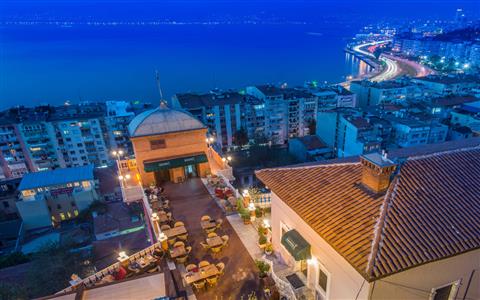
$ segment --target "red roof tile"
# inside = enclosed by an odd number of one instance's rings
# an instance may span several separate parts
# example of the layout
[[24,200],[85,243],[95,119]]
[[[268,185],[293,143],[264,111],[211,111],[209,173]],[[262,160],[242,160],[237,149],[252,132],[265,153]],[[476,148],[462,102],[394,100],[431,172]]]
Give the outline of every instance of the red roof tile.
[[374,194],[363,187],[360,182],[362,166],[359,162],[260,170],[256,176],[262,181],[306,222],[313,229],[355,268],[365,278],[370,281],[422,264],[459,254],[480,247],[480,183],[480,147],[474,147],[408,158],[403,162],[388,191],[384,194]]

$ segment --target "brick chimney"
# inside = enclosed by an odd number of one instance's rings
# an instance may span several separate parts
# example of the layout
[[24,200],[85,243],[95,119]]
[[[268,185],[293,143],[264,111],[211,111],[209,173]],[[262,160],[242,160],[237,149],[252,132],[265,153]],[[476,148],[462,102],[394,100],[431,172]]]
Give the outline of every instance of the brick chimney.
[[391,181],[392,175],[396,169],[397,166],[394,162],[387,158],[387,154],[383,151],[382,154],[378,153],[373,153],[362,155],[360,159],[363,167],[361,181],[364,186],[370,190],[376,193],[380,193],[385,192],[388,188]]

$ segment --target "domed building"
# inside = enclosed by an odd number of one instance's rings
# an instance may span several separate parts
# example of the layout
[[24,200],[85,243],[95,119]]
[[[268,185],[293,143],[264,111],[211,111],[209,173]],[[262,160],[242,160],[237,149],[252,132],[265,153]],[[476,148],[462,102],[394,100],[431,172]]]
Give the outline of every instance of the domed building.
[[181,182],[191,177],[204,177],[210,173],[209,161],[206,154],[208,149],[205,141],[207,130],[206,126],[188,113],[174,109],[168,108],[163,102],[159,108],[143,112],[132,120],[128,128],[135,155],[138,172],[143,186],[167,181],[176,182]]

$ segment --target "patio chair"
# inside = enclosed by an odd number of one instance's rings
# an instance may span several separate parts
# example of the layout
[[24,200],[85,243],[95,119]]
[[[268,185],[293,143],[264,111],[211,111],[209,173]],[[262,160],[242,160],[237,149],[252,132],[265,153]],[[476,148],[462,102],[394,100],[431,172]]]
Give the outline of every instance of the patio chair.
[[176,262],[179,264],[185,264],[187,261],[188,257],[186,254],[185,256],[179,257],[176,258]]
[[215,232],[216,228],[217,227],[211,227],[213,228],[205,229],[206,234],[207,233],[208,234],[214,232]]
[[200,261],[200,262],[198,266],[200,268],[205,267],[211,264],[210,263],[210,262],[203,260],[205,261]]
[[227,246],[229,241],[229,237],[228,235],[224,235],[221,237],[223,241],[223,246]]
[[207,243],[203,242],[200,242],[201,245],[204,250],[208,250],[210,247]]
[[225,270],[225,264],[222,262],[218,263],[217,262],[216,266],[219,271],[220,275],[223,275]]
[[190,264],[186,266],[186,271],[189,272],[190,272],[197,268],[197,265],[195,264]]
[[184,241],[186,241],[188,238],[188,233],[185,233],[185,234],[177,236],[178,239]]
[[172,218],[172,214],[173,213],[169,212],[166,214],[168,219],[171,220]]
[[208,233],[207,237],[210,238],[218,236],[215,232],[212,232]]
[[192,247],[191,246],[187,246],[185,249],[188,256],[191,252],[192,250]]
[[168,240],[168,244],[172,246],[173,245],[175,244],[176,240],[176,238],[174,237],[169,239]]
[[175,222],[174,227],[178,227],[186,225],[182,222],[180,221],[176,221],[178,222]]
[[211,219],[210,216],[206,215],[205,215],[201,217],[201,221],[209,221]]
[[166,225],[161,225],[161,227],[160,227],[162,231],[168,230],[172,228],[170,226],[165,224]]
[[223,244],[222,246],[214,247],[210,248],[210,250],[213,251],[211,252],[215,254],[221,252],[221,251],[223,247]]
[[213,287],[217,285],[218,280],[218,276],[212,276],[214,277],[210,277],[206,279],[207,282],[210,287]]
[[222,219],[218,219],[217,221],[216,219],[216,228],[219,229],[223,223],[223,220]]
[[184,242],[180,241],[178,241],[174,243],[173,247],[182,247],[183,246],[184,247],[185,246]]
[[205,288],[206,282],[205,280],[201,280],[199,281],[193,282],[193,285],[196,290],[203,290]]

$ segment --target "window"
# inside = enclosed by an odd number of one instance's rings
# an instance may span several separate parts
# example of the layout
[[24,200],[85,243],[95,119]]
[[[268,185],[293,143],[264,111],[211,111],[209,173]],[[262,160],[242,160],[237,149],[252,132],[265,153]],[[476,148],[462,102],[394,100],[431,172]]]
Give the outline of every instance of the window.
[[328,276],[319,266],[318,275],[318,282],[317,282],[319,287],[326,293],[327,289]]
[[457,292],[459,281],[457,281],[447,285],[436,288],[433,288],[430,297],[431,300],[450,300],[455,299]]
[[165,140],[161,139],[159,140],[154,140],[150,141],[151,150],[159,149],[164,148],[166,148],[166,145]]
[[64,213],[60,213],[60,216],[61,220],[65,220],[65,214]]

